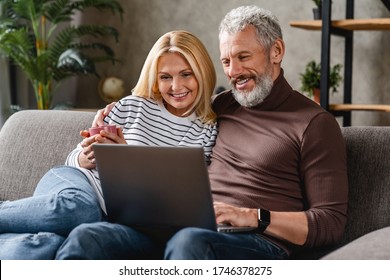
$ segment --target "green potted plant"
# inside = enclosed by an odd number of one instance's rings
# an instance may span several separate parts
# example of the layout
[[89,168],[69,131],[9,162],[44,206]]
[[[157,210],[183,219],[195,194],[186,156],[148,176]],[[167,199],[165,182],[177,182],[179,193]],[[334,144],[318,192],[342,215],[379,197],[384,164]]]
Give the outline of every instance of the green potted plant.
[[[98,40],[104,38],[114,38],[118,41],[118,32],[115,28],[103,25],[85,24],[77,26],[72,25],[72,18],[77,11],[83,13],[86,9],[95,8],[99,11],[107,10],[122,17],[123,10],[120,4],[115,0],[16,0],[0,0],[2,14],[0,18],[0,52],[21,68],[32,83],[37,103],[39,109],[49,109],[55,90],[62,80],[71,76],[82,74],[97,74],[95,70],[95,64],[104,61],[116,61],[114,51],[107,45]],[[88,41],[82,39],[88,37]]]
[[[309,97],[314,97],[314,101],[318,103],[320,102],[320,96],[319,98],[320,89],[321,67],[320,63],[317,63],[313,60],[307,64],[303,73],[300,73],[300,79],[302,84],[301,87],[301,91],[308,94]],[[337,92],[337,88],[342,80],[340,73],[342,67],[339,63],[330,68],[329,79],[329,86],[332,92],[333,93]]]
[[322,0],[313,0],[314,4],[315,2],[316,8],[313,8],[313,14],[314,20],[320,20],[322,17]]

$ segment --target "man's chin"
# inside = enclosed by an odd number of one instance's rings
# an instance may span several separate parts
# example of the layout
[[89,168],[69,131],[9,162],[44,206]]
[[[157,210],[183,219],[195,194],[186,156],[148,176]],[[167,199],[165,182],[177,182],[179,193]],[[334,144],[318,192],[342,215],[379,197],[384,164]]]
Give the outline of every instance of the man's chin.
[[233,94],[239,95],[245,97],[252,92],[248,91],[244,91],[236,89],[238,88],[233,88],[233,90],[231,90],[235,93]]
[[235,88],[232,90],[234,99],[242,106],[249,108],[254,107],[258,105],[263,102],[265,98],[269,95],[269,92],[256,91],[245,92],[239,91]]

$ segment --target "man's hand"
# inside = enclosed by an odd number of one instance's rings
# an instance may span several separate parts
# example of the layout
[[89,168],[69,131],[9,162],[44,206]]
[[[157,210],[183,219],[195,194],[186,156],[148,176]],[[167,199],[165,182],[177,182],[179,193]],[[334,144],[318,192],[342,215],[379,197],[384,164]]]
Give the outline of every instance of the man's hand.
[[108,104],[105,108],[98,110],[94,118],[92,125],[92,127],[102,126],[105,124],[103,120],[107,116],[114,106],[115,106],[116,102],[111,102],[113,103]]
[[[305,212],[287,212],[271,211],[271,223],[264,232],[279,239],[286,240],[297,245],[303,245],[306,240],[308,232],[308,221]],[[243,208],[235,207],[224,203],[214,202],[214,208],[217,224],[230,224],[234,226],[243,226],[258,227],[258,218],[257,209]]]
[[241,226],[258,227],[258,218],[257,209],[243,208],[235,207],[224,203],[218,202],[214,202],[214,208],[216,219],[217,224],[229,224],[233,226]]

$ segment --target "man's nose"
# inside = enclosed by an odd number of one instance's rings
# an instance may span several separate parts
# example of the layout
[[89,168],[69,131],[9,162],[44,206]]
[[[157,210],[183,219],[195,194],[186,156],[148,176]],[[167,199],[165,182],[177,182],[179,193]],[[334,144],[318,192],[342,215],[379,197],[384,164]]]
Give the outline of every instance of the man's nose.
[[228,73],[229,77],[237,77],[242,74],[242,66],[240,62],[238,61],[234,61],[232,60],[229,65]]

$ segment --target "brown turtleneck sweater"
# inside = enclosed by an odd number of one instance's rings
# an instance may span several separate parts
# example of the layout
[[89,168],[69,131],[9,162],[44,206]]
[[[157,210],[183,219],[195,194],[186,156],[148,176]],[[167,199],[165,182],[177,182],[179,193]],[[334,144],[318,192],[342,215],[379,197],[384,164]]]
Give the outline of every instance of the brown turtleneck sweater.
[[[264,208],[273,211],[305,211],[308,221],[309,230],[305,246],[314,247],[333,244],[340,240],[346,223],[348,189],[345,144],[338,124],[332,115],[304,96],[293,90],[284,77],[283,70],[277,79],[269,96],[259,105],[253,108],[242,107],[234,99],[230,91],[222,93],[214,100],[213,107],[218,116],[219,132],[209,168],[209,172],[214,200],[241,207]],[[291,247],[283,242],[272,239],[279,245],[290,251]]]

